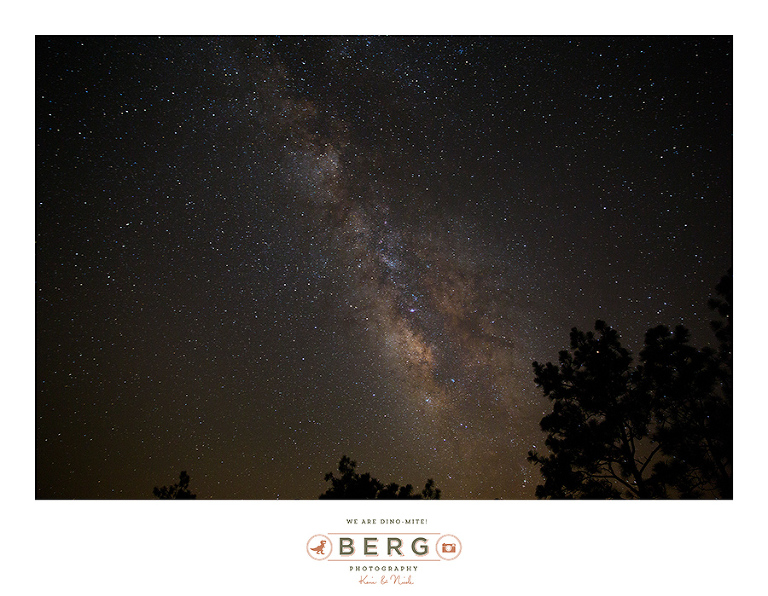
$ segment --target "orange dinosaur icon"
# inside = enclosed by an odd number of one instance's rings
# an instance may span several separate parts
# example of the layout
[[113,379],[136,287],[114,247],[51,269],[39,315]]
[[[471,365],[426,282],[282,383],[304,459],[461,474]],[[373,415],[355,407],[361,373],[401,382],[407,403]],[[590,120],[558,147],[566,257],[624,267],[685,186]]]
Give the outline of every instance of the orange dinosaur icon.
[[319,546],[310,549],[318,554],[323,555],[326,542],[325,540],[321,540]]

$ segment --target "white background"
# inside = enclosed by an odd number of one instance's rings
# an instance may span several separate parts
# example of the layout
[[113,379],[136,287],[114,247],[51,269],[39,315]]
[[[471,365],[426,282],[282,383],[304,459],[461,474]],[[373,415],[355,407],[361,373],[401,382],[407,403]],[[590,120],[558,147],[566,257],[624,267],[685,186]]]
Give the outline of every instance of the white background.
[[[358,594],[381,591],[430,591],[433,595],[495,592],[517,594],[752,594],[764,589],[765,521],[761,502],[767,494],[763,462],[766,390],[756,377],[765,369],[759,341],[765,341],[765,258],[765,81],[764,17],[753,2],[643,2],[619,9],[616,2],[555,2],[516,6],[509,3],[476,2],[456,4],[396,1],[363,7],[361,2],[286,3],[282,10],[248,3],[136,2],[128,4],[96,2],[40,2],[4,7],[3,45],[3,233],[4,379],[2,429],[3,451],[2,542],[5,546],[0,591],[9,594],[188,594]],[[517,502],[487,501],[390,503],[344,502],[192,502],[126,501],[47,502],[34,500],[34,35],[71,34],[385,34],[714,34],[735,36],[734,171],[736,336],[735,345],[736,442],[735,499],[731,502]],[[427,518],[424,531],[456,534],[464,545],[461,556],[450,562],[423,563],[413,576],[414,586],[361,586],[344,563],[311,560],[305,544],[313,534],[344,531],[349,518]]]

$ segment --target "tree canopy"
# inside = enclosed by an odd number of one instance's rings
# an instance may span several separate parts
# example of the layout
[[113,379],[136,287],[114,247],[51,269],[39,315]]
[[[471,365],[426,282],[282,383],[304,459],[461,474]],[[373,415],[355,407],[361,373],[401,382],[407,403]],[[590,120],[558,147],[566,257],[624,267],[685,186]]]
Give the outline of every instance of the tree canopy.
[[570,350],[560,351],[558,365],[533,363],[536,383],[553,403],[553,411],[542,418],[540,425],[545,433],[549,456],[530,450],[528,459],[540,467],[545,482],[536,488],[537,498],[732,498],[732,275],[730,271],[716,287],[720,297],[710,300],[710,305],[722,318],[711,325],[720,344],[718,351],[711,348],[698,349],[688,344],[690,333],[681,325],[674,329],[658,326],[647,331],[637,366],[632,367],[632,356],[620,343],[618,333],[602,321],[596,321],[594,332],[570,331]]
[[186,471],[181,471],[179,482],[170,486],[164,486],[160,488],[154,487],[153,492],[154,496],[160,499],[195,499],[196,495],[189,490],[190,477]]
[[430,478],[421,492],[414,494],[414,488],[410,483],[400,487],[396,482],[385,485],[368,473],[360,474],[355,472],[356,462],[351,460],[348,456],[343,455],[338,466],[339,478],[332,472],[326,473],[325,478],[326,482],[331,481],[331,486],[318,498],[323,499],[440,499],[441,491],[435,485],[434,480]]

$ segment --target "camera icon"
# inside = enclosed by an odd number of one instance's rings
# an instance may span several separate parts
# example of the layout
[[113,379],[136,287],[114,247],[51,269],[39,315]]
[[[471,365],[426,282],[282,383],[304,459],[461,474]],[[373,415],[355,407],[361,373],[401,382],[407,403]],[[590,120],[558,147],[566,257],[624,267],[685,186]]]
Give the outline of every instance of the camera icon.
[[436,541],[435,552],[440,559],[448,561],[456,559],[462,553],[462,544],[457,536],[450,534],[444,534]]

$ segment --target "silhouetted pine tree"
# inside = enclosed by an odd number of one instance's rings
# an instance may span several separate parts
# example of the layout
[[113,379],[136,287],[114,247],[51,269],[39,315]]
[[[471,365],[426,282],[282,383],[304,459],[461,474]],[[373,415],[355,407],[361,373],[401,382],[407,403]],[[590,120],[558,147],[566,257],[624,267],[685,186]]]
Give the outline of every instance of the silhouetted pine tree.
[[372,477],[369,473],[361,474],[355,473],[356,462],[351,460],[348,456],[343,455],[339,463],[338,470],[341,476],[337,477],[332,471],[325,475],[325,480],[331,482],[331,487],[324,493],[320,495],[319,499],[440,499],[441,490],[435,488],[433,479],[428,480],[423,491],[419,494],[413,494],[413,486],[409,484],[403,486],[393,483],[385,486],[378,480]]
[[530,450],[528,459],[541,467],[544,483],[535,489],[538,498],[696,498],[709,497],[732,498],[732,276],[730,272],[716,287],[722,299],[712,299],[709,304],[725,319],[712,324],[721,347],[717,351],[710,348],[696,349],[688,344],[689,331],[680,325],[672,332],[664,325],[648,330],[637,368],[631,368],[633,358],[620,344],[617,332],[600,320],[595,323],[595,333],[571,330],[570,349],[559,353],[559,365],[533,363],[536,383],[553,403],[553,411],[542,419],[540,425],[547,435],[548,456]]
[[180,478],[179,482],[168,487],[164,486],[162,488],[154,487],[153,492],[154,496],[160,499],[195,499],[196,495],[191,493],[188,487],[190,481],[190,477],[185,470],[180,473]]

